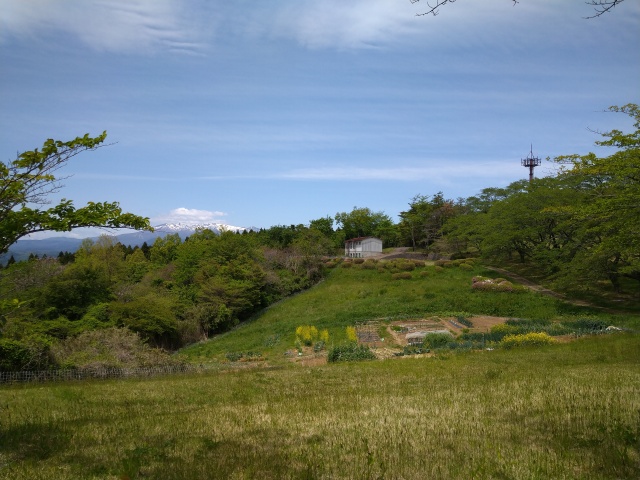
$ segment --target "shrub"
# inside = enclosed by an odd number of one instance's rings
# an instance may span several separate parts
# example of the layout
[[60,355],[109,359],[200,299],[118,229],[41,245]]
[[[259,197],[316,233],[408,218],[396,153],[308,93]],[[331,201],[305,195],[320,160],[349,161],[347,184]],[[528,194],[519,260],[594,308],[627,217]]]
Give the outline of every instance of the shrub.
[[303,344],[307,346],[311,346],[318,337],[318,329],[314,326],[298,326],[296,329],[296,339]]
[[441,266],[436,265],[435,267],[435,271],[438,273],[440,273],[444,271],[444,268]]
[[426,335],[423,341],[422,346],[427,349],[442,348],[447,346],[452,340],[452,335],[445,333],[431,333]]
[[499,292],[519,292],[526,291],[525,287],[519,285],[515,285],[509,281],[501,278],[491,279],[484,277],[477,276],[472,278],[472,286],[473,290]]
[[594,332],[601,331],[605,330],[608,324],[602,320],[590,318],[575,319],[577,320],[567,321],[562,323],[577,332]]
[[426,277],[430,275],[428,274],[430,274],[428,270],[423,270],[419,272],[419,275],[422,277]]
[[416,266],[417,265],[413,262],[409,261],[401,261],[397,263],[397,268],[402,271],[409,272],[415,270]]
[[225,358],[230,362],[236,362],[240,360],[243,356],[244,355],[240,352],[228,352],[225,354]]
[[52,364],[50,352],[50,341],[45,337],[34,335],[20,341],[6,338],[0,338],[0,372],[9,371],[34,370],[40,370],[49,368]]
[[345,344],[332,347],[328,352],[327,358],[328,362],[360,361],[361,360],[371,360],[376,358],[373,352],[365,345],[358,345],[352,342],[352,343]]
[[353,264],[353,263],[349,261],[344,261],[346,262],[342,262],[341,265],[342,268],[352,268]]
[[328,343],[329,339],[329,333],[327,329],[322,329],[324,330],[320,331],[319,337],[320,341],[325,342],[323,343]]
[[396,273],[392,274],[392,279],[395,280],[411,280],[412,278],[412,274],[408,272],[399,272],[401,273]]
[[402,352],[395,353],[394,355],[397,356],[405,356],[412,355],[429,353],[431,351],[427,348],[425,348],[421,346],[409,345],[405,346],[404,345]]
[[506,349],[510,349],[516,347],[541,346],[555,343],[557,341],[547,334],[542,332],[537,333],[533,332],[532,333],[512,335],[505,336],[500,342],[500,346]]
[[52,353],[59,364],[66,368],[133,368],[166,365],[177,363],[175,359],[162,350],[149,347],[137,334],[125,328],[109,328],[100,330],[87,331],[74,338],[68,338],[51,347]]
[[359,265],[365,263],[365,259],[363,258],[355,258],[353,261],[353,263]]
[[348,342],[357,343],[357,333],[355,328],[351,326],[347,326],[349,327],[346,327],[346,334]]
[[467,263],[463,263],[459,265],[459,268],[463,270],[470,271],[474,269],[473,265]]

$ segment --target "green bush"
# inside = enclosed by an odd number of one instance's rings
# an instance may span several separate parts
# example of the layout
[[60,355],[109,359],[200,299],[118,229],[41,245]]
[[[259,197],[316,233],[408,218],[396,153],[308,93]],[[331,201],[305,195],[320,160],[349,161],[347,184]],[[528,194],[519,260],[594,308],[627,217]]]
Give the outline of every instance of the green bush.
[[431,333],[426,335],[423,341],[422,346],[428,349],[443,348],[447,346],[453,339],[452,335],[444,333]]
[[595,332],[602,331],[606,329],[609,323],[599,319],[589,318],[581,318],[575,320],[562,322],[564,325],[575,331],[579,333],[584,332]]
[[329,362],[333,363],[338,362],[354,361],[367,360],[371,360],[376,358],[373,352],[366,346],[357,344],[353,342],[335,346],[329,349],[327,358]]
[[0,338],[0,372],[28,370],[41,370],[49,368],[52,364],[49,347],[50,343],[48,339],[38,336],[32,336],[20,341],[4,338]]

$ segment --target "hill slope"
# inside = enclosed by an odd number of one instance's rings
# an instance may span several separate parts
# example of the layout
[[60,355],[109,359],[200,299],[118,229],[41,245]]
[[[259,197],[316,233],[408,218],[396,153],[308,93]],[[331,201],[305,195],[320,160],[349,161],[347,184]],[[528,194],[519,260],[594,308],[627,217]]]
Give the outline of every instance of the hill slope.
[[394,280],[394,272],[407,261],[400,260],[395,262],[379,262],[374,269],[355,264],[350,268],[335,267],[328,275],[326,280],[309,290],[279,303],[264,311],[252,321],[244,324],[235,330],[210,340],[184,349],[180,352],[193,360],[203,361],[232,352],[258,352],[275,361],[295,345],[295,328],[301,325],[312,325],[320,329],[328,329],[331,342],[338,343],[345,339],[345,327],[376,319],[422,318],[431,316],[486,315],[515,318],[553,319],[566,315],[582,315],[603,314],[592,309],[573,305],[530,291],[517,293],[476,291],[471,288],[473,275],[496,277],[497,273],[476,265],[471,271],[455,267],[440,269],[430,265],[409,271],[411,279]]

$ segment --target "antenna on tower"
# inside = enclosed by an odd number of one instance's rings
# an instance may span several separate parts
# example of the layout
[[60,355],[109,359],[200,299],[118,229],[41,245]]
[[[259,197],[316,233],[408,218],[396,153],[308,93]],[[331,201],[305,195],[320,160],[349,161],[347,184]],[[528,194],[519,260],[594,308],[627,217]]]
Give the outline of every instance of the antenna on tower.
[[521,165],[529,168],[529,182],[533,181],[534,175],[534,168],[542,164],[540,158],[533,156],[532,147],[531,143],[531,150],[529,156],[521,160]]

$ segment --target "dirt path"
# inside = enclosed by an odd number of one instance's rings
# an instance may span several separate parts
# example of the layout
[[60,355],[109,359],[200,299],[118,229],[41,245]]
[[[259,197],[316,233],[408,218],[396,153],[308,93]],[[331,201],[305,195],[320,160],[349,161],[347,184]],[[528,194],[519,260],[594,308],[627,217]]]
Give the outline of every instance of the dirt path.
[[490,267],[485,265],[484,268],[494,271],[519,283],[534,291],[553,297],[576,306],[595,308],[611,313],[621,313],[607,308],[598,306],[585,301],[568,299],[563,295],[531,281],[517,274],[501,268],[495,267]]

